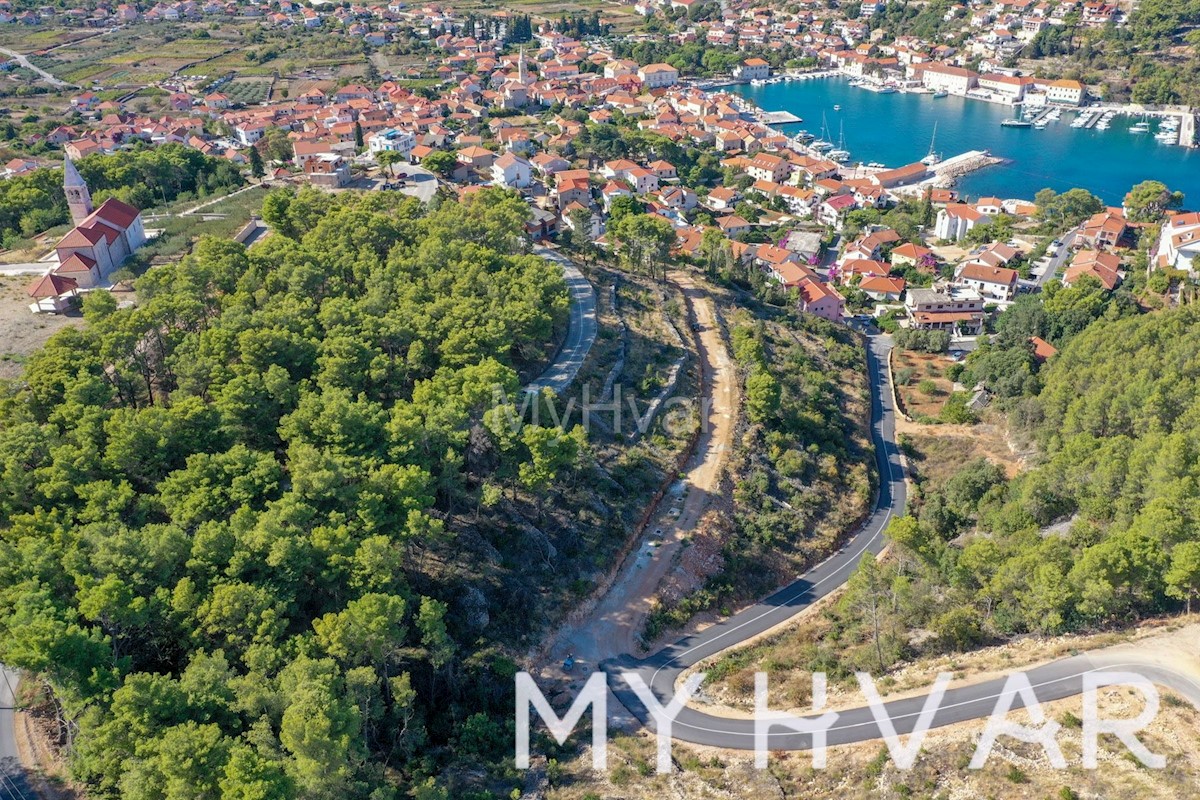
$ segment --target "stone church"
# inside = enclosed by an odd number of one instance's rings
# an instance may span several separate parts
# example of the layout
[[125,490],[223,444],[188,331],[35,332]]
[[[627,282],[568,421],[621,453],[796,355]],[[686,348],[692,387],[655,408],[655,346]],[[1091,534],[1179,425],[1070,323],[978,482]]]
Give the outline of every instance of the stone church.
[[69,296],[105,284],[112,272],[147,240],[139,210],[114,198],[104,201],[98,208],[94,208],[88,187],[72,161],[68,157],[64,163],[64,190],[74,226],[55,246],[57,265],[31,286],[29,292],[36,300],[32,310],[61,312],[66,307]]

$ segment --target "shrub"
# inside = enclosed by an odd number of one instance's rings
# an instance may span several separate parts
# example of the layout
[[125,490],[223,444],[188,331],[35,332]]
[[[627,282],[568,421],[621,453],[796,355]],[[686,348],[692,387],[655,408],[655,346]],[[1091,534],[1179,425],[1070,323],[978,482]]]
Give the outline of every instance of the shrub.
[[1027,775],[1021,770],[1014,765],[1010,765],[1005,778],[1014,783],[1028,783],[1029,780]]
[[948,349],[950,342],[950,335],[948,331],[937,330],[902,329],[896,333],[896,345],[904,349],[928,353],[939,353],[944,352]]
[[955,392],[950,395],[939,416],[942,422],[957,424],[971,424],[977,421],[977,416],[966,406],[969,396],[964,392]]

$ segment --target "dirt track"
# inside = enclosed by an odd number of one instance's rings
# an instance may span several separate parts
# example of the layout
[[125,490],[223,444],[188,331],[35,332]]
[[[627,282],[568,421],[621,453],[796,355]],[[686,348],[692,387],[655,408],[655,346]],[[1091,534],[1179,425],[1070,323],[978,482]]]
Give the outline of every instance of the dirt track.
[[[709,506],[710,494],[718,488],[722,463],[733,441],[738,394],[736,369],[723,340],[711,295],[684,273],[671,273],[671,280],[680,286],[700,328],[699,355],[704,362],[707,379],[704,386],[708,418],[681,484],[682,494],[671,492],[664,497],[637,549],[626,559],[614,584],[587,618],[561,631],[550,653],[551,663],[560,663],[569,654],[573,654],[583,673],[595,669],[601,659],[639,651],[638,637],[650,608],[650,602],[687,534],[695,527]],[[671,519],[670,509],[679,508],[678,517]],[[657,543],[656,529],[662,529],[661,543]]]

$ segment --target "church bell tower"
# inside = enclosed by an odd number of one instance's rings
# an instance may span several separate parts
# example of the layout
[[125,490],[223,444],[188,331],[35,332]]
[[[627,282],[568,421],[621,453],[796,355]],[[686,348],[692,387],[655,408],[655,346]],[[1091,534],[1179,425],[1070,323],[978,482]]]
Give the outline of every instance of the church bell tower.
[[94,210],[88,187],[69,157],[64,161],[64,190],[72,220],[75,225],[82,223]]

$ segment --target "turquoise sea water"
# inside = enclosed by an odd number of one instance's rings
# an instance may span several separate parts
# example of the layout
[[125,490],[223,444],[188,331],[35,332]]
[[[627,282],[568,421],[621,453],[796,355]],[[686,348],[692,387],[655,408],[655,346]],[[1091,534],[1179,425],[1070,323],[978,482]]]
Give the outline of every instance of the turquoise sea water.
[[1200,150],[1158,143],[1152,133],[1132,134],[1128,129],[1137,119],[1118,114],[1107,131],[1070,128],[1075,112],[1064,111],[1061,119],[1043,130],[1002,128],[999,121],[1015,114],[1012,108],[953,96],[938,99],[926,94],[880,94],[853,87],[845,78],[825,78],[756,86],[742,85],[729,88],[768,111],[787,110],[803,118],[803,123],[781,127],[787,133],[803,128],[820,137],[824,113],[831,142],[837,143],[841,129],[853,162],[878,162],[897,167],[925,157],[937,121],[935,148],[945,159],[971,150],[986,149],[1013,162],[980,170],[961,179],[957,187],[965,197],[991,196],[1031,199],[1038,189],[1049,187],[1058,191],[1083,186],[1109,204],[1118,204],[1130,187],[1147,178],[1157,179],[1185,193],[1188,207],[1200,206]]

